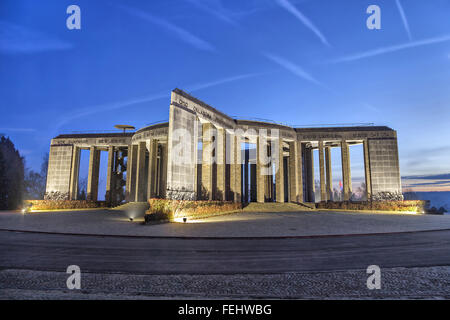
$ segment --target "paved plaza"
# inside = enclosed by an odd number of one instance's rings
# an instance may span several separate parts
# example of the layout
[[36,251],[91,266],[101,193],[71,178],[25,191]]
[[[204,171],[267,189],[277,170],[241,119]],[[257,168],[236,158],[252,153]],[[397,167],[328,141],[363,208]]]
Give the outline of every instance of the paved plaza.
[[241,212],[182,223],[168,223],[149,225],[142,225],[143,217],[134,217],[133,223],[129,219],[129,213],[111,210],[88,210],[84,211],[40,212],[23,215],[16,212],[0,212],[0,229],[5,230],[33,231],[46,232],[100,235],[115,235],[161,237],[283,237],[384,233],[450,229],[450,216],[402,214],[350,212],[315,211],[274,213],[257,213]]
[[369,290],[366,285],[367,273],[363,270],[332,272],[318,272],[250,275],[246,274],[224,275],[138,275],[116,274],[85,274],[82,279],[82,291],[71,291],[64,287],[67,276],[65,272],[50,272],[19,270],[0,270],[0,299],[165,299],[310,299],[450,299],[450,267],[430,267],[428,268],[395,268],[383,269],[382,289],[378,290]]
[[[450,297],[449,275],[450,255],[450,216],[336,212],[237,213],[185,223],[168,223],[153,225],[144,225],[139,221],[130,222],[125,212],[110,210],[43,212],[24,215],[16,212],[0,212],[0,299],[145,299],[184,298],[190,299],[241,298],[370,299],[394,299],[417,298],[446,299]],[[82,290],[71,291],[66,288],[67,267],[74,264],[80,266],[82,274]],[[382,276],[382,289],[374,291],[366,288],[367,266],[380,265]],[[329,237],[325,235],[342,235],[337,237]],[[32,231],[21,232],[4,230]]]

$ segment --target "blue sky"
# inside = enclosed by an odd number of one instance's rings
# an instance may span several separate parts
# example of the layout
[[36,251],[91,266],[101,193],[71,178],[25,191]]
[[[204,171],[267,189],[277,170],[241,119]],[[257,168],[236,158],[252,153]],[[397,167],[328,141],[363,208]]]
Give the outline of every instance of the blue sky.
[[[178,86],[229,115],[244,118],[259,117],[294,125],[374,122],[378,125],[387,125],[398,131],[402,175],[450,173],[450,0],[419,1],[415,0],[345,0],[244,0],[166,0],[162,1],[42,0],[0,0],[0,132],[10,136],[33,169],[39,168],[43,154],[48,151],[50,139],[62,132],[111,130],[117,122],[141,127],[153,122],[167,119],[171,90]],[[67,30],[66,25],[66,7],[76,3],[81,9],[81,30]],[[366,26],[367,6],[375,4],[381,7],[381,30],[369,30]],[[355,156],[355,166],[361,166],[361,157]],[[355,169],[354,177],[360,175],[361,169]]]

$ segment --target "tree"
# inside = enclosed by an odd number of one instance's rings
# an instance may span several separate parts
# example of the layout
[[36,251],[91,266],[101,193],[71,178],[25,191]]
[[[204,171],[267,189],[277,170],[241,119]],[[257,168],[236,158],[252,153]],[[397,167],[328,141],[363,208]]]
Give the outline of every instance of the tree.
[[4,161],[3,153],[1,147],[0,150],[0,208],[5,208],[6,206],[8,195],[7,188],[6,171],[6,167]]
[[354,201],[365,201],[367,200],[366,191],[366,187],[365,182],[361,182],[360,186],[357,188],[355,192],[352,192],[351,200]]
[[46,188],[46,184],[48,164],[48,152],[43,158],[43,162],[41,166],[41,172],[39,173],[29,169],[26,170],[25,179],[25,198],[31,200],[35,200],[44,199],[45,192]]
[[78,190],[77,199],[80,200],[86,200],[87,196],[86,192],[87,188],[87,178],[81,178],[79,179]]
[[43,158],[43,162],[41,166],[41,175],[44,179],[44,182],[46,185],[48,172],[49,156],[49,152],[45,153]]
[[0,192],[0,210],[10,210],[19,208],[22,204],[24,189],[24,160],[20,155],[19,151],[15,149],[15,147],[11,140],[3,136],[0,138],[1,168],[0,179],[1,183]]
[[343,199],[343,197],[342,190],[337,190],[339,189],[335,188],[333,190],[333,201],[342,201]]

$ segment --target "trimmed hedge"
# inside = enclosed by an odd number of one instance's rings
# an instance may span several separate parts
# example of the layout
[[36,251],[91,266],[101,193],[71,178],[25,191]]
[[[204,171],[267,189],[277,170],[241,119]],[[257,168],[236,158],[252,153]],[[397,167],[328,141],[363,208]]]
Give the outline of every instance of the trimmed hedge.
[[316,205],[318,209],[333,209],[356,210],[374,210],[387,211],[408,212],[412,212],[423,213],[427,211],[429,207],[429,201],[415,200],[407,200],[405,201],[374,201],[352,202],[348,201],[338,202],[321,202]]
[[27,200],[24,205],[30,206],[32,210],[48,210],[69,209],[76,209],[97,208],[106,207],[106,201],[76,200]]
[[242,209],[241,203],[221,201],[202,201],[180,200],[158,199],[150,199],[148,200],[150,207],[146,212],[145,221],[154,221],[163,220],[174,221],[175,219],[184,217],[191,218],[198,218],[221,214]]

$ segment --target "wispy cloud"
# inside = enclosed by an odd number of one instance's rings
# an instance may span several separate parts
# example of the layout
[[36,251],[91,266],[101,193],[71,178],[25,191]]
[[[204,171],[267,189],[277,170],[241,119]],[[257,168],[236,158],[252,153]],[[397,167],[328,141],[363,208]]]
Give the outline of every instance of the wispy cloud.
[[70,43],[66,42],[45,34],[41,32],[8,22],[0,20],[0,53],[7,54],[30,54],[49,51],[66,50],[74,46]]
[[[168,98],[170,90],[166,90],[158,93],[155,93],[140,97],[117,102],[91,106],[66,115],[60,119],[56,124],[56,129],[76,119],[102,112],[110,111],[119,109],[136,104],[152,102],[164,98]],[[243,74],[225,78],[219,79],[218,80],[190,85],[183,87],[187,92],[191,92],[209,88],[227,83],[254,77],[264,74],[262,73],[251,73],[247,74]]]
[[282,8],[286,10],[293,15],[319,38],[324,45],[331,46],[326,38],[321,32],[312,22],[312,21],[301,12],[293,5],[287,0],[276,0],[276,1]]
[[263,53],[265,57],[292,73],[301,78],[315,84],[321,86],[325,86],[317,80],[308,73],[301,67],[292,62],[287,60],[284,58],[268,53]]
[[24,133],[28,133],[35,132],[36,130],[32,128],[0,128],[0,132],[9,132]]
[[410,31],[409,24],[402,6],[400,2],[400,0],[396,0],[396,4],[398,8],[400,14],[406,31],[408,35],[410,41],[411,40],[412,42],[412,36]]
[[397,45],[379,48],[374,50],[364,52],[339,58],[331,61],[332,63],[347,62],[353,61],[385,54],[407,49],[423,46],[435,44],[450,41],[450,35],[446,35],[440,37],[430,38],[418,41],[415,41]]
[[145,96],[117,102],[103,104],[91,106],[86,108],[80,109],[72,113],[70,113],[59,119],[56,124],[56,128],[59,128],[64,125],[76,119],[80,118],[101,112],[111,111],[123,108],[127,106],[133,105],[138,103],[151,102],[162,98],[167,97],[167,92],[161,93],[152,94]]
[[247,74],[244,74],[230,77],[221,79],[214,81],[203,83],[196,84],[189,86],[186,87],[186,91],[195,91],[208,88],[219,85],[232,82],[249,78],[251,78],[265,74],[266,73],[251,73]]
[[220,2],[208,0],[185,0],[188,2],[201,10],[206,12],[214,16],[222,21],[226,23],[234,26],[238,26],[238,23],[227,15],[220,3]]
[[214,47],[206,41],[196,36],[188,31],[169,22],[165,20],[134,8],[123,6],[117,6],[132,15],[156,25],[164,29],[175,36],[180,40],[200,50],[209,51],[215,51]]
[[368,110],[375,112],[380,112],[380,109],[376,107],[371,104],[367,103],[363,103],[363,106]]

